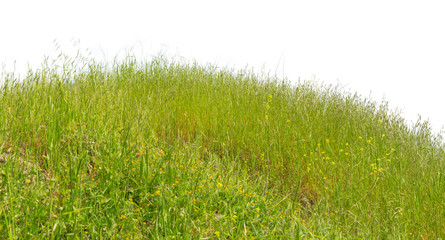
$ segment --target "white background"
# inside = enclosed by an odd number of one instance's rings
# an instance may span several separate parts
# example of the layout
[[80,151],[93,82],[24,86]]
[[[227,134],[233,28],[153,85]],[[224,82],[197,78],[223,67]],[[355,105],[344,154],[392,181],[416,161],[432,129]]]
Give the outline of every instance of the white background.
[[443,1],[379,0],[368,1],[354,0],[267,1],[235,0],[214,1],[210,0],[173,0],[145,1],[127,0],[123,1],[83,0],[70,1],[56,0],[1,0],[0,5],[0,60],[3,64],[3,70],[24,74],[28,65],[34,68],[39,67],[45,56],[55,57],[55,39],[67,53],[74,49],[73,42],[80,40],[78,48],[91,50],[97,59],[111,61],[117,56],[124,56],[132,49],[133,54],[148,58],[162,52],[168,55],[182,56],[190,60],[238,68],[253,67],[258,70],[263,69],[281,77],[285,76],[291,81],[313,79],[328,84],[340,84],[346,89],[380,102],[384,96],[391,108],[400,108],[409,122],[416,120],[419,113],[423,119],[429,119],[436,133],[445,125],[444,93],[445,71],[445,6]]

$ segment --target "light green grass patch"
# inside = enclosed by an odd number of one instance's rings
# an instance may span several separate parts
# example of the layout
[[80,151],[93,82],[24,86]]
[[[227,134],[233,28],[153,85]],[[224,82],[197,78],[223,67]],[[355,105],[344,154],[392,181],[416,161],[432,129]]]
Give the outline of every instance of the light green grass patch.
[[108,66],[80,57],[76,60],[65,56],[61,65],[49,64],[20,80],[11,75],[4,75],[0,98],[0,233],[10,239],[37,238],[88,239],[107,238],[122,239],[226,239],[281,238],[285,239],[436,238],[445,235],[443,226],[445,210],[442,202],[444,195],[444,150],[440,136],[432,134],[427,122],[419,122],[411,129],[398,114],[389,111],[386,103],[379,104],[336,88],[305,82],[294,84],[267,75],[259,76],[247,71],[219,70],[215,67],[157,58],[141,63],[130,59]]

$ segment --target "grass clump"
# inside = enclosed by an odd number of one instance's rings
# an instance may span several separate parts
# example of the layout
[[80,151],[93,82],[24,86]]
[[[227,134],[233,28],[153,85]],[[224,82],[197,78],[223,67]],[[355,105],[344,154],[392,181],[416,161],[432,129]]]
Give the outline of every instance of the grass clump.
[[148,62],[139,63],[129,58],[110,67],[85,59],[66,59],[62,65],[50,64],[18,81],[13,75],[4,75],[0,95],[0,233],[10,239],[35,238],[174,239],[226,239],[281,238],[285,239],[392,238],[437,238],[444,235],[445,210],[442,201],[445,194],[444,177],[444,150],[440,136],[432,134],[427,122],[420,122],[409,128],[398,114],[390,111],[385,103],[379,104],[333,87],[304,82],[293,85],[286,81],[245,71],[219,70],[212,66],[202,66],[195,63],[177,62],[158,57]]

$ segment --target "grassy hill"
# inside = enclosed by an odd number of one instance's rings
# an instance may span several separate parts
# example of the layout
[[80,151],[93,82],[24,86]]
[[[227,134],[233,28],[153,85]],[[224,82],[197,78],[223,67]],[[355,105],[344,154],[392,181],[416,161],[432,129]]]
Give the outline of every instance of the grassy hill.
[[377,103],[334,87],[328,87],[309,82],[290,83],[284,80],[245,71],[236,71],[157,57],[150,61],[141,63],[130,59],[107,66],[90,60],[65,58],[63,65],[49,64],[19,80],[13,75],[4,74],[0,91],[0,234],[10,239],[250,239],[268,238],[297,239],[434,239],[445,236],[445,181],[444,148],[440,136],[432,134],[427,122],[419,122],[413,127],[408,127],[398,113],[390,111],[385,103]]

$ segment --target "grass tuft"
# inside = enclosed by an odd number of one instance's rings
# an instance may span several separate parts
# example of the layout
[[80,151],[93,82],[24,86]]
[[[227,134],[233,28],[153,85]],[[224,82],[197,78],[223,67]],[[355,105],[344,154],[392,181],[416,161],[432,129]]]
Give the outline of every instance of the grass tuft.
[[419,122],[410,128],[398,113],[389,111],[387,103],[377,103],[335,87],[306,82],[292,84],[285,80],[246,71],[236,71],[157,57],[142,63],[130,58],[109,66],[78,56],[73,59],[62,54],[55,62],[47,60],[41,69],[29,72],[25,79],[16,79],[12,74],[2,74],[0,93],[0,234],[10,239],[74,238],[89,239],[252,239],[256,238],[315,239],[383,238],[430,239],[445,236],[444,177],[444,149],[441,136],[432,134],[428,122]]

